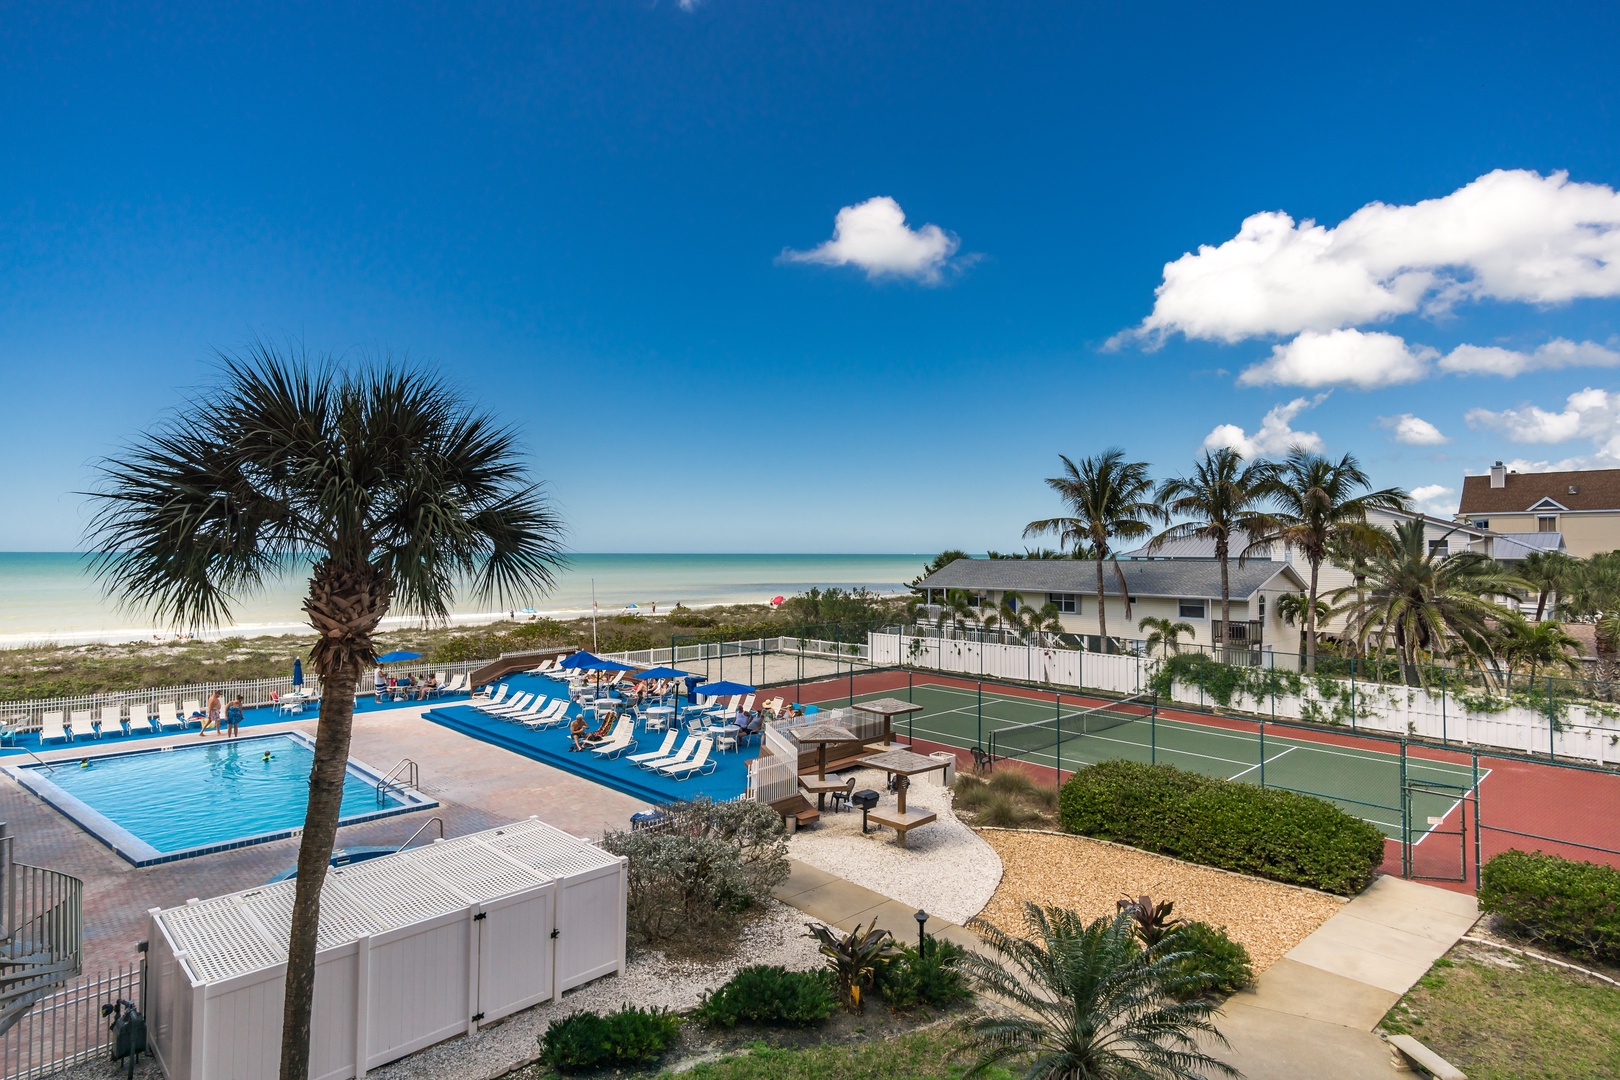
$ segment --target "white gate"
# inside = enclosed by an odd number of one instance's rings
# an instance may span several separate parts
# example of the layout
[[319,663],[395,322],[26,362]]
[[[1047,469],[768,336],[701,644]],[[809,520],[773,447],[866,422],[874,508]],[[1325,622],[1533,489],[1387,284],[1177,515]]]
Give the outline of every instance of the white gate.
[[534,927],[554,927],[553,908],[556,898],[554,890],[511,896],[483,905],[475,920],[478,931],[478,998],[475,1023],[486,1024],[554,997],[553,944],[546,936],[533,932]]

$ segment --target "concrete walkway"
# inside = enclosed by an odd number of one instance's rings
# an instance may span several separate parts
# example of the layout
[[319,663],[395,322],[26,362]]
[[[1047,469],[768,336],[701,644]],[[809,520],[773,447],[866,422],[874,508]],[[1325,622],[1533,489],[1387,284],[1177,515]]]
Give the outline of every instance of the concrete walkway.
[[[1330,1077],[1340,1080],[1399,1077],[1387,1044],[1372,1030],[1388,1010],[1478,919],[1474,897],[1384,876],[1263,973],[1254,987],[1229,998],[1217,1023],[1231,1046],[1216,1053],[1254,1080],[1296,1080],[1307,1077]],[[911,909],[876,892],[793,860],[791,877],[774,891],[777,898],[812,917],[845,930],[874,921],[902,941],[914,941],[918,928]],[[931,917],[928,932],[971,948],[978,944],[977,936],[963,927]]]

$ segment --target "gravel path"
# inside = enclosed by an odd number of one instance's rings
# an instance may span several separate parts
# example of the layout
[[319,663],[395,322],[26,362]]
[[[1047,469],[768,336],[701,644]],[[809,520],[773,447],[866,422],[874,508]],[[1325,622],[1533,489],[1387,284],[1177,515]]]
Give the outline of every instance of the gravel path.
[[1249,950],[1257,976],[1343,907],[1345,901],[1324,893],[1219,870],[1084,837],[1023,831],[984,829],[980,835],[997,852],[1005,869],[999,887],[981,915],[1009,932],[1022,932],[1024,901],[1063,906],[1092,917],[1115,915],[1117,901],[1126,896],[1151,895],[1155,901],[1172,900],[1176,917],[1201,920],[1220,927]]
[[[1002,864],[993,848],[953,815],[950,790],[928,780],[918,779],[909,788],[907,806],[936,812],[938,821],[909,832],[905,849],[898,846],[892,830],[876,827],[863,837],[859,810],[823,813],[818,824],[791,837],[791,855],[806,863],[911,906],[921,908],[956,923],[964,923],[988,904],[1002,877]],[[875,770],[858,770],[856,789],[883,790],[887,775]]]

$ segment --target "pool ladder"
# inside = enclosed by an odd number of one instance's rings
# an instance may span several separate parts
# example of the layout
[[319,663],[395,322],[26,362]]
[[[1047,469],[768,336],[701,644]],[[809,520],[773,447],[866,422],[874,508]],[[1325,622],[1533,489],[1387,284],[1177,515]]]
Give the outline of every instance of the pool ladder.
[[402,791],[406,789],[419,790],[419,766],[413,759],[407,758],[401,760],[388,774],[378,781],[376,790],[378,806],[384,805],[388,791],[397,789]]

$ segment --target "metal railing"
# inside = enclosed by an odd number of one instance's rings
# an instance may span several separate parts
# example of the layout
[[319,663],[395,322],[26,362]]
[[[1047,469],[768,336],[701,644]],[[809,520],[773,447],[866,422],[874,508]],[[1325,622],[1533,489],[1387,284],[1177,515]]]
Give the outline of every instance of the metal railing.
[[83,929],[82,916],[83,881],[58,871],[14,861],[14,840],[5,824],[0,824],[0,975],[0,1033],[9,1029],[39,1000],[81,971]]
[[144,1013],[142,969],[140,963],[131,963],[117,969],[81,979],[39,1000],[0,1040],[0,1080],[28,1080],[55,1075],[73,1066],[109,1053],[113,1038],[100,1007],[121,998],[142,1004]]
[[438,839],[443,840],[445,836],[445,828],[443,818],[435,815],[425,822],[397,849],[396,853],[406,850],[412,843],[432,826],[436,824],[438,828]]
[[[412,759],[405,757],[392,770],[378,781],[376,790],[378,806],[383,805],[386,800],[387,792],[395,790],[419,790],[419,765]],[[405,779],[403,784],[398,782],[402,777]]]

